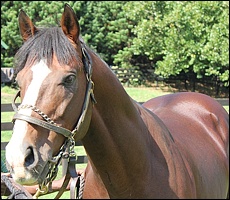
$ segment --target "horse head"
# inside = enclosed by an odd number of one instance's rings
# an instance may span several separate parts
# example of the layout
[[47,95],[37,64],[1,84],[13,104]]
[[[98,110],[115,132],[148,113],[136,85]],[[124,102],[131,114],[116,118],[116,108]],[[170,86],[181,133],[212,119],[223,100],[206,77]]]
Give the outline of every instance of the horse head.
[[20,33],[23,39],[24,43],[15,56],[16,77],[20,90],[15,98],[20,96],[21,100],[20,106],[16,108],[16,113],[13,118],[14,123],[13,134],[6,148],[6,159],[8,168],[16,182],[27,185],[40,184],[51,175],[55,164],[59,161],[64,151],[74,144],[74,139],[78,140],[85,136],[90,121],[91,111],[91,105],[90,96],[92,96],[93,83],[91,79],[91,60],[80,37],[80,27],[76,15],[67,4],[64,9],[59,27],[37,28],[22,9],[19,15],[19,21]]

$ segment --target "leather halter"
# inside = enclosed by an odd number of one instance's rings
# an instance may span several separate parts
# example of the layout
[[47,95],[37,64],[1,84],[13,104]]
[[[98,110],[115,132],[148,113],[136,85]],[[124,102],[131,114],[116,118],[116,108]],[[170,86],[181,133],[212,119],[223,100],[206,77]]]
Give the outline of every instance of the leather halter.
[[[77,134],[80,126],[83,122],[86,114],[89,103],[90,96],[94,104],[96,101],[94,97],[93,90],[94,84],[92,80],[91,81],[92,71],[91,60],[89,56],[89,55],[84,47],[82,47],[83,60],[87,81],[88,81],[87,86],[84,103],[82,109],[81,114],[77,123],[76,127],[71,131],[62,127],[56,125],[55,126],[53,122],[49,122],[52,120],[47,120],[48,122],[41,120],[38,119],[33,117],[18,113],[19,109],[24,108],[29,108],[33,110],[34,110],[38,109],[34,106],[30,105],[20,105],[18,109],[16,105],[15,104],[16,99],[21,96],[20,95],[20,91],[17,92],[13,101],[12,106],[15,112],[16,112],[14,116],[13,117],[13,122],[17,119],[23,120],[33,124],[35,124],[42,127],[55,132],[61,134],[67,138],[76,136],[78,138],[74,138],[77,140],[81,139]],[[46,120],[41,114],[40,115]]]
[[[66,139],[63,145],[60,149],[58,154],[56,157],[49,161],[49,171],[43,183],[40,184],[37,192],[34,197],[36,198],[42,193],[47,193],[51,186],[52,181],[56,178],[58,169],[57,168],[60,162],[61,158],[68,159],[68,165],[66,174],[65,179],[62,186],[57,195],[56,198],[58,198],[62,195],[66,188],[71,177],[73,179],[70,186],[71,191],[70,192],[71,198],[75,198],[75,189],[78,183],[79,185],[79,177],[76,172],[75,166],[76,162],[76,155],[74,152],[75,141],[79,140],[83,137],[79,131],[81,125],[84,121],[85,117],[88,107],[90,98],[91,98],[92,102],[96,103],[93,92],[94,84],[92,80],[91,81],[92,71],[91,59],[84,46],[81,47],[82,52],[84,68],[85,73],[87,81],[87,86],[85,95],[84,102],[81,112],[81,114],[74,129],[71,131],[65,128],[59,126],[51,119],[44,113],[39,109],[32,105],[20,105],[18,108],[15,103],[15,102],[18,97],[20,97],[20,91],[17,92],[12,103],[12,106],[15,112],[16,112],[13,117],[13,123],[17,119],[25,121],[39,126],[49,130],[63,135]],[[40,115],[44,120],[41,120],[34,117],[22,114],[18,112],[21,109],[30,109]]]

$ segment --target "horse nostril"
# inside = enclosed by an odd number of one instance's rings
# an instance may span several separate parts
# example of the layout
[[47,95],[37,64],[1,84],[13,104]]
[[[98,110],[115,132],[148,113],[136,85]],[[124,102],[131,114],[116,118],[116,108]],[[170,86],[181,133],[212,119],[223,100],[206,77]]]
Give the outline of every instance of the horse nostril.
[[28,147],[26,151],[25,160],[25,166],[27,167],[34,163],[35,159],[34,160],[34,155],[33,148],[32,147]]

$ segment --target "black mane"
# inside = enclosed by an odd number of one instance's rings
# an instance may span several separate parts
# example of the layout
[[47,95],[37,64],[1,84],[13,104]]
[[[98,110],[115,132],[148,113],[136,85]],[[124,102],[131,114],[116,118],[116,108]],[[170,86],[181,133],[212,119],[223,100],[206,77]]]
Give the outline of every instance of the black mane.
[[60,27],[50,27],[48,28],[40,28],[38,32],[33,36],[26,41],[18,51],[15,56],[14,62],[15,70],[15,75],[26,65],[30,65],[34,63],[38,62],[42,59],[45,59],[49,67],[52,63],[54,53],[57,57],[58,61],[61,65],[76,65],[76,61],[81,62],[78,54],[76,50],[65,35]]

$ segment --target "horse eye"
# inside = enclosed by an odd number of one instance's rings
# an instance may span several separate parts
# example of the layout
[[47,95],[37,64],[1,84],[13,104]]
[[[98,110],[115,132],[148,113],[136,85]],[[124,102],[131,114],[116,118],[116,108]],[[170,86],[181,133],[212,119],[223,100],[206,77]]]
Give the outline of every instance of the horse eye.
[[64,84],[68,86],[72,84],[72,82],[73,84],[76,78],[76,76],[74,75],[71,75],[67,76],[64,80]]

